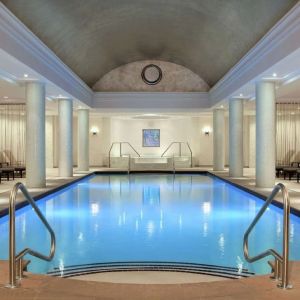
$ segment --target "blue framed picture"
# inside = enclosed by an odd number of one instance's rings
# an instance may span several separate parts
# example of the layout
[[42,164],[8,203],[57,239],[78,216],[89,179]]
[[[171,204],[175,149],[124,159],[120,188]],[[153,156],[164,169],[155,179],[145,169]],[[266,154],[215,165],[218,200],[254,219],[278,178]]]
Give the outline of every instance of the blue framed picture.
[[143,129],[143,147],[160,147],[160,129]]

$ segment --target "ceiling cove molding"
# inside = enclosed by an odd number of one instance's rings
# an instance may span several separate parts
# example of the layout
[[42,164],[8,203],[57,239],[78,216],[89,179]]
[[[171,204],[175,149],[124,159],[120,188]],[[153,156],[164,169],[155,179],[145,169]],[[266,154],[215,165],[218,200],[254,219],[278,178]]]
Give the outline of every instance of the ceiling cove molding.
[[189,92],[185,93],[177,92],[127,92],[121,92],[117,93],[111,92],[96,92],[94,95],[94,100],[93,107],[97,109],[102,109],[102,111],[123,111],[130,110],[143,111],[147,110],[152,111],[191,111],[207,109],[210,107],[208,92]]
[[231,70],[227,72],[225,76],[219,81],[215,85],[209,92],[209,96],[212,106],[223,100],[228,98],[240,88],[246,84],[256,79],[257,77],[300,47],[300,4],[299,2],[278,22]]
[[75,98],[83,102],[88,105],[92,105],[93,91],[66,65],[36,36],[0,2],[0,34],[1,48],[6,52],[38,73],[45,78],[64,90]]

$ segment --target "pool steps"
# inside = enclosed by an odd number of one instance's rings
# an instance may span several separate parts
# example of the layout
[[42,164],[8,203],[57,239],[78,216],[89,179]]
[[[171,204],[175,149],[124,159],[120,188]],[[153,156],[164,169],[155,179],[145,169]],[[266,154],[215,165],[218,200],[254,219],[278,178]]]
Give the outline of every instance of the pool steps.
[[143,262],[127,263],[118,262],[114,263],[100,263],[81,265],[65,266],[63,270],[57,267],[47,273],[48,275],[62,277],[66,278],[75,276],[84,275],[95,273],[112,272],[135,271],[158,271],[181,272],[197,274],[201,274],[222,277],[232,279],[238,279],[244,277],[250,277],[255,275],[254,273],[249,271],[246,269],[240,269],[232,267],[228,267],[204,264],[174,263],[148,262]]

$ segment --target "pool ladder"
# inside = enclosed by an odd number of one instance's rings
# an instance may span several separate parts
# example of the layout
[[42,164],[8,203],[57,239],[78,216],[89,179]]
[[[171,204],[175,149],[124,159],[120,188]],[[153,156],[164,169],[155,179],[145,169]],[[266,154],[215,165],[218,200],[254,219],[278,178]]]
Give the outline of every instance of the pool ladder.
[[[42,213],[35,203],[35,202],[24,185],[20,182],[15,184],[10,194],[9,201],[9,282],[7,287],[12,288],[18,287],[19,283],[23,276],[23,269],[24,263],[23,257],[27,254],[31,255],[46,261],[51,261],[55,253],[55,236],[54,232]],[[50,234],[51,240],[50,252],[48,256],[42,254],[36,251],[29,248],[25,248],[16,255],[15,220],[15,208],[16,198],[19,190],[22,192],[26,199],[32,207],[34,211],[45,226]]]
[[[279,280],[280,282],[277,286],[283,289],[289,289],[293,287],[289,282],[289,235],[290,201],[288,191],[286,187],[282,183],[278,183],[274,188],[272,192],[250,225],[245,234],[243,243],[245,259],[249,262],[252,263],[270,255],[274,257],[275,261],[273,262],[268,262],[271,267],[274,274],[271,278],[275,280]],[[253,257],[249,257],[248,239],[250,234],[257,223],[263,215],[276,196],[281,190],[283,198],[284,213],[283,220],[283,251],[281,255],[273,249],[269,249]]]

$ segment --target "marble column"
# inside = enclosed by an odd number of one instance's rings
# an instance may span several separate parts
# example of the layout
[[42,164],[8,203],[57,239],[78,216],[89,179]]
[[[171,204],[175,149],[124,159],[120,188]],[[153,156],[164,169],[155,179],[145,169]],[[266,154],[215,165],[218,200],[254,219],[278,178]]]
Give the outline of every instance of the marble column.
[[89,110],[87,109],[79,109],[78,112],[78,170],[81,171],[88,171],[89,169]]
[[229,177],[243,177],[243,99],[231,99],[229,103]]
[[275,183],[275,167],[276,139],[275,135],[276,131],[276,117],[275,112],[276,108],[275,101],[275,82],[262,81],[257,83],[256,84],[256,186],[263,188],[272,188]]
[[59,122],[59,177],[73,177],[73,104],[71,99],[60,98],[58,100]]
[[225,138],[225,124],[224,109],[218,108],[219,109],[214,109],[213,114],[213,170],[216,171],[220,171],[224,170],[225,158],[225,142],[224,144]]
[[46,158],[45,153],[45,85],[41,82],[34,81],[32,82],[26,82],[25,87],[26,85],[26,186],[29,188],[42,188],[46,186],[46,169],[45,162]]

